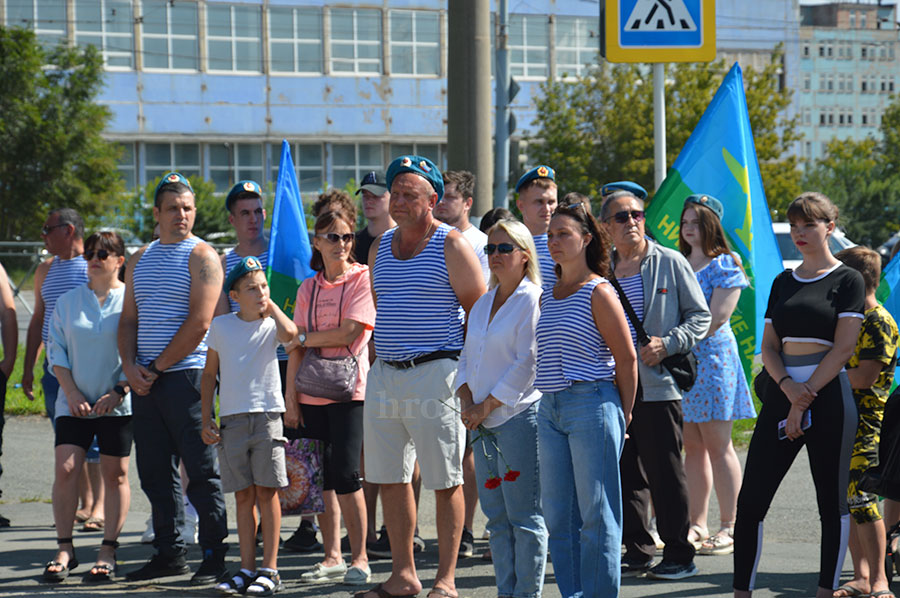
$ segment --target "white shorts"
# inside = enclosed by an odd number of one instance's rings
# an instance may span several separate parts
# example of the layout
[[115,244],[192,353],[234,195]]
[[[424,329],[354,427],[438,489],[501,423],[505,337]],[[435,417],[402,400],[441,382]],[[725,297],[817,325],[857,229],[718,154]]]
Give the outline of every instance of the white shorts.
[[396,369],[377,359],[370,370],[367,378],[364,414],[365,480],[375,484],[411,483],[416,458],[419,462],[424,486],[430,490],[442,490],[463,484],[462,460],[465,443],[465,430],[459,415],[459,399],[455,396],[454,385],[458,361],[450,359],[439,359],[408,369]]

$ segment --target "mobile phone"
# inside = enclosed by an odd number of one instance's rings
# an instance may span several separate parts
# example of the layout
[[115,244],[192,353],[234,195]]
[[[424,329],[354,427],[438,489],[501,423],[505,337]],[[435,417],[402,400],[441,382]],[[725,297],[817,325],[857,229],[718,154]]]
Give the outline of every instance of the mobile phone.
[[[801,420],[801,430],[807,430],[811,425],[811,412],[808,408],[804,413]],[[783,440],[787,439],[786,428],[786,418],[778,423],[778,439]]]

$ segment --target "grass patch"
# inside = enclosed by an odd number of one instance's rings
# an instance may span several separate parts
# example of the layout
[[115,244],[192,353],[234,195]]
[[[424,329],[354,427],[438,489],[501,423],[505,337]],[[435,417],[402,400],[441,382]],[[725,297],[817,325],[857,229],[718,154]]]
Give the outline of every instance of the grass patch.
[[45,415],[43,390],[40,383],[41,377],[43,376],[42,359],[38,360],[35,366],[35,377],[33,387],[35,399],[31,402],[27,399],[21,387],[25,346],[20,344],[18,349],[16,362],[12,373],[7,383],[5,413],[9,415]]
[[19,503],[25,504],[26,503],[38,503],[51,504],[52,500],[47,498],[36,496],[31,497],[26,497],[19,499]]

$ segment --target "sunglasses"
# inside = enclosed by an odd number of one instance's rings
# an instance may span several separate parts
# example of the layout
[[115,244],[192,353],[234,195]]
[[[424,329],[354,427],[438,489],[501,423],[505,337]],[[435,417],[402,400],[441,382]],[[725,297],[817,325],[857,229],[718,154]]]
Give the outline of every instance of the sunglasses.
[[336,233],[331,232],[327,233],[320,233],[315,236],[323,238],[332,243],[337,243],[342,240],[345,243],[349,243],[353,241],[354,237],[354,233],[347,233],[342,235]]
[[635,210],[627,211],[628,210],[618,212],[607,218],[603,221],[608,222],[614,219],[616,223],[623,224],[628,222],[629,218],[633,219],[636,222],[642,222],[646,216],[643,210]]
[[50,225],[48,226],[46,225],[41,228],[41,234],[45,236],[49,235],[52,230],[59,227],[68,226],[68,223],[59,223],[61,224]]
[[509,254],[519,248],[514,245],[509,243],[501,243],[499,244],[487,244],[484,248],[485,253],[490,256],[497,252],[502,255]]
[[94,250],[89,250],[84,252],[83,256],[86,261],[89,261],[93,259],[95,255],[101,261],[105,260],[113,254],[104,249],[100,249],[95,252]]

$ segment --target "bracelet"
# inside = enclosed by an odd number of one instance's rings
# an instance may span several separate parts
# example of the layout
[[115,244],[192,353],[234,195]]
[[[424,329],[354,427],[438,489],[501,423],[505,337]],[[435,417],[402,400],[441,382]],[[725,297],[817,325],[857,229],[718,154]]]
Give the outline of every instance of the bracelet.
[[780,389],[782,384],[786,379],[788,379],[792,377],[788,374],[787,374],[779,380],[777,385]]
[[119,395],[120,397],[124,398],[127,393],[122,385],[117,384],[113,387],[113,391]]
[[157,376],[160,376],[164,373],[161,371],[156,367],[155,360],[153,360],[148,364],[147,369]]

